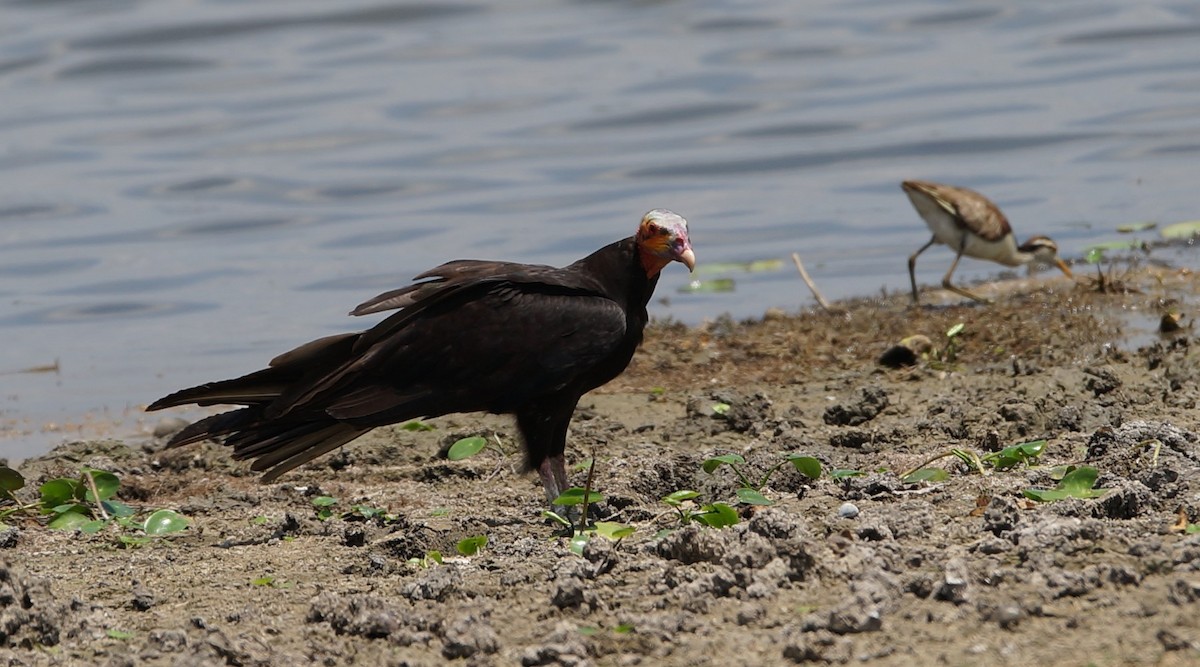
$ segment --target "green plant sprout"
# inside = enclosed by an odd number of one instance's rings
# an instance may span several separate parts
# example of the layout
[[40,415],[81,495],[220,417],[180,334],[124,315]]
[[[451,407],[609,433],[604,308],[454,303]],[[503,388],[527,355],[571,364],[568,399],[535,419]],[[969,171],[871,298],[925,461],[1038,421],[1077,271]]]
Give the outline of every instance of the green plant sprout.
[[753,505],[770,505],[774,503],[762,494],[761,490],[766,487],[771,477],[785,464],[790,463],[800,472],[811,480],[819,478],[821,474],[821,463],[812,457],[791,453],[785,455],[782,460],[767,470],[757,483],[750,478],[745,469],[746,460],[738,454],[728,454],[711,457],[703,462],[702,469],[709,474],[713,474],[719,467],[726,466],[732,469],[740,482],[740,487],[735,491],[740,503]]
[[827,472],[828,477],[835,480],[853,477],[861,477],[867,475],[864,471],[853,469],[832,469]]
[[430,550],[421,558],[411,558],[407,560],[408,564],[421,568],[428,568],[434,565],[442,565],[444,560],[440,551],[434,550]]
[[946,340],[944,346],[939,349],[934,349],[930,354],[930,366],[934,368],[943,369],[952,365],[956,362],[960,350],[959,343],[959,337],[965,329],[965,323],[959,322],[948,329],[945,333]]
[[502,458],[510,454],[504,446],[498,435],[494,433],[492,442],[481,436],[473,436],[462,438],[453,443],[447,451],[447,458],[452,461],[464,460],[477,454],[486,449],[494,449]]
[[[602,632],[602,628],[595,626],[582,626],[578,626],[578,631],[581,635],[588,636],[593,636]],[[612,628],[610,631],[615,634],[626,634],[632,632],[636,626],[626,623],[622,623]]]
[[1023,464],[1027,467],[1035,466],[1048,441],[1042,439],[1003,448],[999,451],[982,457],[982,462],[991,466],[996,470],[1003,470]]
[[426,432],[436,430],[436,427],[421,420],[412,420],[403,423],[397,427],[404,431],[415,432]]
[[1010,446],[998,451],[981,457],[971,450],[955,448],[942,452],[903,472],[898,476],[903,483],[910,484],[921,482],[935,482],[947,480],[949,475],[944,469],[927,467],[932,463],[944,458],[953,456],[982,475],[990,475],[990,470],[1001,471],[1023,464],[1028,467],[1035,465],[1047,443],[1045,439]]
[[266,587],[278,589],[286,589],[294,587],[291,581],[277,580],[273,575],[264,575],[254,579],[250,582],[252,586],[261,587]]
[[553,501],[553,505],[567,507],[581,506],[580,520],[577,526],[570,519],[552,510],[543,511],[542,516],[558,523],[566,529],[566,534],[570,537],[569,549],[578,555],[582,555],[584,547],[591,538],[598,535],[618,542],[636,531],[636,527],[616,522],[599,521],[589,524],[588,519],[589,506],[604,500],[604,495],[591,490],[595,469],[595,461],[594,456],[588,460],[588,475],[584,487],[573,487],[566,490]]
[[676,514],[680,525],[687,525],[693,522],[713,528],[720,528],[740,523],[740,518],[734,508],[724,503],[717,502],[697,507],[693,500],[698,497],[700,493],[690,490],[678,490],[662,498],[662,502],[668,505]]
[[1069,498],[1090,499],[1099,498],[1110,490],[1106,488],[1094,488],[1098,475],[1098,469],[1087,466],[1071,467],[1058,484],[1055,489],[1027,489],[1022,492],[1025,497],[1038,502],[1051,502]]
[[187,519],[174,511],[163,509],[151,511],[148,517],[138,521],[136,509],[114,498],[121,484],[118,476],[110,472],[84,467],[79,478],[55,478],[44,483],[38,488],[39,498],[35,502],[21,503],[15,492],[25,487],[24,477],[8,466],[0,466],[0,502],[13,505],[0,510],[0,522],[15,514],[49,518],[46,527],[61,530],[78,530],[84,533],[96,533],[111,525],[116,525],[128,531],[140,531],[144,536],[123,534],[119,536],[120,543],[129,546],[139,546],[147,543],[153,538],[184,530],[188,524]]
[[133,638],[133,634],[129,632],[113,628],[109,628],[106,632],[106,636],[111,639],[122,640]]
[[486,535],[480,535],[465,538],[456,542],[456,551],[463,556],[472,556],[476,554],[487,545],[488,539]]
[[311,501],[316,510],[316,519],[323,521],[336,517],[346,521],[372,521],[382,525],[390,524],[400,519],[399,517],[383,509],[363,504],[351,505],[345,512],[337,513],[332,507],[339,502],[336,498],[329,496],[317,496]]

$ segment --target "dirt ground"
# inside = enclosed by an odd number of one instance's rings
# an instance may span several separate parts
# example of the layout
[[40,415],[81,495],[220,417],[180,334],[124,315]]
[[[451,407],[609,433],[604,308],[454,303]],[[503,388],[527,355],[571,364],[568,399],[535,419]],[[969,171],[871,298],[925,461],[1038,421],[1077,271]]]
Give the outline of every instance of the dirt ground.
[[[92,465],[121,475],[121,499],[137,508],[175,508],[192,522],[187,531],[134,548],[119,547],[117,527],[91,535],[51,530],[15,515],[0,533],[0,665],[769,665],[801,662],[903,665],[1180,665],[1200,663],[1200,536],[1183,528],[1200,520],[1200,365],[1192,326],[1200,280],[1188,271],[1144,267],[1098,289],[1094,279],[1004,282],[987,288],[999,301],[991,307],[959,302],[910,309],[905,295],[837,304],[837,312],[769,313],[758,322],[716,321],[697,329],[659,322],[625,376],[583,399],[571,429],[570,460],[595,459],[593,487],[606,496],[591,515],[635,526],[637,532],[617,542],[595,536],[579,556],[541,515],[543,495],[535,476],[520,472],[513,424],[503,417],[462,415],[431,420],[432,431],[382,429],[267,486],[215,444],[160,452],[160,441],[98,441],[70,444],[20,466],[30,485]],[[700,464],[714,454],[740,453],[757,476],[792,451],[818,458],[826,472],[814,482],[787,465],[763,489],[772,507],[737,505],[742,522],[722,529],[683,523],[660,498],[678,490],[696,490],[699,503],[736,502],[737,479],[728,467],[706,474]],[[903,483],[902,474],[955,447],[984,456],[1003,447],[1045,438],[1048,442],[1037,464],[981,471],[952,456],[929,463],[950,473],[944,481]],[[1064,464],[1093,466],[1101,498],[1034,503],[1022,491],[1053,488]],[[889,368],[877,362],[890,347],[913,333],[929,337],[933,352],[909,367]],[[511,453],[488,450],[464,462],[445,459],[446,445],[471,434],[498,438]],[[1163,310],[1183,311],[1182,332],[1156,333]],[[489,541],[475,556],[457,556],[457,541],[482,534]],[[330,519],[318,518],[317,496],[337,498]],[[386,510],[390,516],[363,517],[354,504]],[[951,355],[944,332],[961,322]],[[862,470],[862,476],[831,477],[833,469]],[[421,560],[434,550],[446,555],[443,563]]]

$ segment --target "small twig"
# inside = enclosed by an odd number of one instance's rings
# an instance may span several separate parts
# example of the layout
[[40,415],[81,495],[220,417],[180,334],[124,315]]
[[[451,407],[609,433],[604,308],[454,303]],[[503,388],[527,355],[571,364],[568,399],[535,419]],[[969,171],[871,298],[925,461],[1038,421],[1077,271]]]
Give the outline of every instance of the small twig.
[[98,489],[95,483],[93,472],[90,470],[85,470],[84,475],[89,487],[93,494],[93,498],[100,513],[104,521],[108,521],[110,518],[105,509],[99,495]]
[[590,494],[594,477],[594,473],[596,461],[594,450],[593,450],[584,489],[584,500],[581,515],[581,519],[580,530],[586,528],[588,524],[588,516],[590,505]]
[[953,456],[957,457],[956,451],[965,451],[956,448],[936,455],[924,461],[918,465],[906,471],[898,476],[902,480],[912,474],[924,468],[930,464],[940,459]]
[[803,280],[809,288],[818,303],[824,310],[828,311],[832,310],[830,305],[824,298],[807,272],[799,257],[798,253],[792,253],[791,257]]

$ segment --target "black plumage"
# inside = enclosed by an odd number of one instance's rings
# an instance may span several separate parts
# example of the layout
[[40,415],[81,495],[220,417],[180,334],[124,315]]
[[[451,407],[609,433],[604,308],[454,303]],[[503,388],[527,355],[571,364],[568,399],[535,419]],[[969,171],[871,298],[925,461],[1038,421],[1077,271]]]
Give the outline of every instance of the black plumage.
[[658,208],[645,215],[635,236],[610,244],[563,268],[492,261],[455,260],[419,275],[413,284],[380,295],[354,308],[352,315],[398,310],[369,330],[317,339],[273,359],[268,368],[235,379],[209,383],[176,392],[149,405],[148,411],[189,404],[245,406],[197,421],[172,437],[170,448],[206,439],[223,441],[238,459],[253,459],[252,468],[271,480],[348,442],[378,426],[453,413],[481,411],[515,415],[530,468],[537,470],[550,500],[567,487],[564,453],[570,419],[581,395],[615,378],[626,368],[641,341],[648,316],[646,308],[662,268],[673,260],[695,266],[684,218]]

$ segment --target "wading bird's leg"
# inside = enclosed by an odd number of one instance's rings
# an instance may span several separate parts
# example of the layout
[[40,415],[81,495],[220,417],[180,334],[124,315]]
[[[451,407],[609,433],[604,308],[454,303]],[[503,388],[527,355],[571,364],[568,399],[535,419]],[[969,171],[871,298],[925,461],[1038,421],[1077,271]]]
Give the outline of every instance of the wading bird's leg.
[[918,290],[915,275],[915,264],[918,256],[936,242],[936,236],[934,236],[924,245],[909,257],[908,262],[908,267],[910,275],[910,280],[912,291],[912,300],[914,304],[919,304]]
[[957,253],[955,258],[943,279],[942,286],[946,289],[980,303],[988,304],[993,303],[988,299],[977,295],[963,288],[953,285],[950,280],[952,274],[956,268],[962,254],[961,248]]

